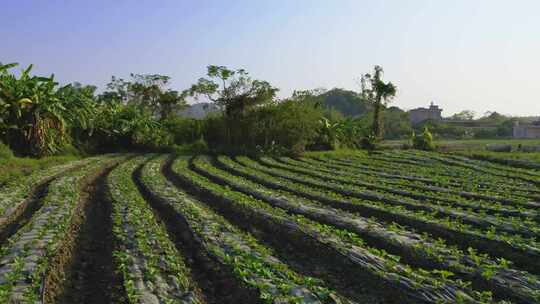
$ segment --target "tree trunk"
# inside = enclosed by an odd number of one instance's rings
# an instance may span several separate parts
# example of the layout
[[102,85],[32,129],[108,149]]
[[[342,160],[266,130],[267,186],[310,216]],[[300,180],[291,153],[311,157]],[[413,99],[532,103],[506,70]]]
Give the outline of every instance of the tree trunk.
[[380,98],[377,98],[377,99],[374,105],[374,112],[372,130],[374,136],[378,139],[382,138],[381,125],[381,103]]

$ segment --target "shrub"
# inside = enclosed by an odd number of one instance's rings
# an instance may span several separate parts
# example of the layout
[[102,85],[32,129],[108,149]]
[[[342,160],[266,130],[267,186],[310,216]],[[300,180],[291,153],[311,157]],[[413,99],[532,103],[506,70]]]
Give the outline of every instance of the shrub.
[[171,117],[162,122],[163,127],[173,136],[174,143],[178,145],[185,144],[189,144],[194,142],[198,140],[203,137],[204,122],[205,121],[191,118],[177,117]]
[[376,149],[376,144],[377,140],[376,136],[372,133],[363,137],[360,144],[362,149],[365,149],[369,151],[372,151]]
[[13,153],[9,147],[1,142],[0,143],[0,159],[10,159],[14,156]]
[[205,154],[209,152],[209,149],[207,143],[202,139],[200,139],[190,144],[174,145],[170,147],[169,152],[175,153],[175,154],[179,155],[188,154],[186,155],[199,154]]
[[199,154],[208,152],[208,146],[204,139],[201,138],[189,145],[193,153],[199,153]]
[[433,137],[431,133],[427,127],[425,127],[423,133],[419,136],[416,135],[413,130],[411,139],[413,148],[415,149],[429,151],[433,151],[435,150],[435,146],[433,142]]
[[81,156],[81,153],[77,148],[70,144],[68,144],[63,147],[60,150],[56,155],[61,156],[74,156],[78,157]]

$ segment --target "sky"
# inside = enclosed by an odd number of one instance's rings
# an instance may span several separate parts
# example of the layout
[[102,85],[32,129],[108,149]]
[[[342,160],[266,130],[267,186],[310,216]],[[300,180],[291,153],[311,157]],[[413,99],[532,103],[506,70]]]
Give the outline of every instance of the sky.
[[169,0],[62,1],[58,0],[0,0],[0,63],[17,62],[24,66],[35,64],[34,72],[40,74],[54,74],[62,84],[76,81],[103,88],[113,75],[126,78],[132,73],[156,73],[172,76],[172,88],[179,90],[187,88],[205,74],[207,65],[213,64],[246,69],[254,78],[266,80],[280,89],[279,97],[288,97],[294,90],[337,87],[358,91],[360,75],[371,71],[374,65],[381,65],[385,71],[384,78],[398,86],[398,93],[392,104],[405,109],[427,106],[432,100],[443,109],[443,117],[467,109],[483,115],[488,110],[510,115],[540,116],[539,80],[540,62],[540,1],[456,0],[397,0],[393,1],[329,0]]

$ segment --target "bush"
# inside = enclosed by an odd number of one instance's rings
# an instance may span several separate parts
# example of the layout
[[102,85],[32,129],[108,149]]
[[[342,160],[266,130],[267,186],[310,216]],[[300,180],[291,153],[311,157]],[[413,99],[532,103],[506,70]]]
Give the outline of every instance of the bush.
[[206,142],[201,138],[189,145],[191,149],[194,153],[199,153],[199,154],[208,152],[208,146]]
[[174,143],[178,145],[187,144],[193,143],[203,137],[204,126],[204,122],[205,121],[191,118],[177,117],[171,117],[162,122],[163,127],[173,136]]
[[1,142],[0,143],[0,159],[10,159],[14,157],[13,153],[9,147]]
[[374,151],[376,148],[377,137],[373,134],[369,134],[362,138],[360,145],[361,145],[361,148],[370,151]]
[[198,154],[205,154],[209,152],[208,146],[206,142],[202,139],[200,139],[190,144],[176,145],[171,146],[170,151],[168,151],[178,155],[182,155],[187,154],[187,155]]
[[82,155],[80,151],[77,148],[70,144],[68,144],[61,148],[60,151],[55,155],[62,156],[72,156],[79,157]]
[[419,136],[417,136],[413,131],[411,140],[413,148],[415,149],[427,151],[433,151],[435,150],[435,146],[433,142],[433,137],[431,133],[427,127],[425,127],[423,133]]

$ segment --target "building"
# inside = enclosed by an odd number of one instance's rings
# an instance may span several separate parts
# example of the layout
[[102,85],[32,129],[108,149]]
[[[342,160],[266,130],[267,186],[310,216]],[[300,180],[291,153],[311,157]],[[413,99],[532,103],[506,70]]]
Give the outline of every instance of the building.
[[414,125],[426,120],[434,120],[438,121],[442,120],[442,114],[441,116],[442,109],[440,108],[432,102],[431,103],[429,108],[417,108],[409,111],[409,117],[412,125]]
[[540,121],[536,121],[538,122],[529,123],[525,123],[527,124],[516,122],[513,128],[513,137],[516,138],[540,138]]

